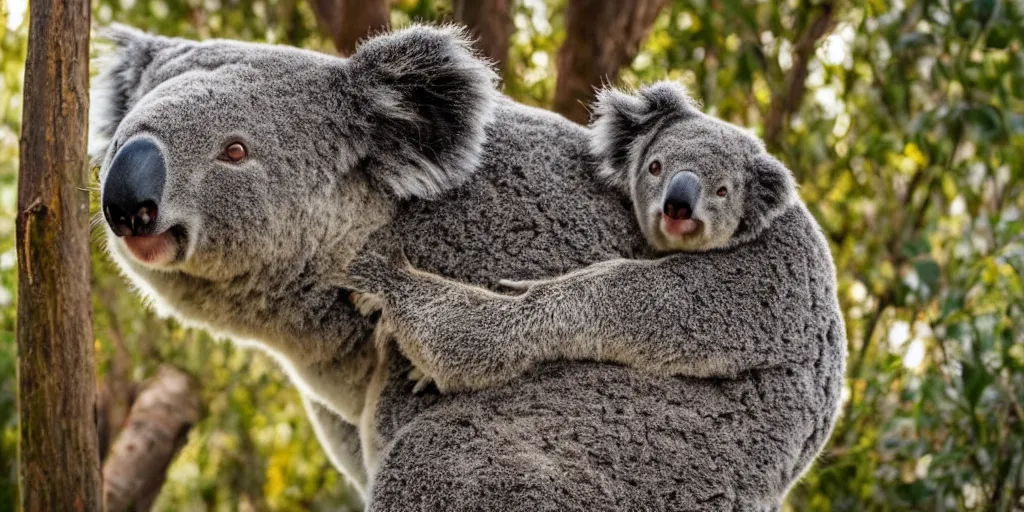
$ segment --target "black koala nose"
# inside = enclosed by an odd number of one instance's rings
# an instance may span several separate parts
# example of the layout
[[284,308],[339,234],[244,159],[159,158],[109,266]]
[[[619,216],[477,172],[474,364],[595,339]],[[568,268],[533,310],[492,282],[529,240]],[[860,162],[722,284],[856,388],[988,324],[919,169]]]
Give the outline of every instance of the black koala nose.
[[165,182],[166,172],[163,155],[154,142],[145,138],[134,140],[120,149],[113,160],[103,185],[101,205],[106,221],[116,235],[121,236],[150,234],[156,223],[160,202]]
[[671,178],[665,196],[663,208],[663,213],[670,218],[678,220],[690,219],[699,198],[701,189],[699,179],[694,173],[687,171],[678,173]]

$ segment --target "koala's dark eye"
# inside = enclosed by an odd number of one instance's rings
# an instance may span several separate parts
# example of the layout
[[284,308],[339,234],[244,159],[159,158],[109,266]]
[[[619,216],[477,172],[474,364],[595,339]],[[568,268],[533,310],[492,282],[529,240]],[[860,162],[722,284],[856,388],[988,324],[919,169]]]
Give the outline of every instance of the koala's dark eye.
[[650,174],[654,176],[658,176],[661,172],[662,168],[660,161],[656,160],[650,163],[649,170]]
[[725,197],[728,193],[726,186],[722,186],[716,191],[716,195],[720,197]]
[[244,145],[239,142],[234,142],[226,147],[219,158],[224,161],[236,163],[242,161],[247,155],[247,151]]

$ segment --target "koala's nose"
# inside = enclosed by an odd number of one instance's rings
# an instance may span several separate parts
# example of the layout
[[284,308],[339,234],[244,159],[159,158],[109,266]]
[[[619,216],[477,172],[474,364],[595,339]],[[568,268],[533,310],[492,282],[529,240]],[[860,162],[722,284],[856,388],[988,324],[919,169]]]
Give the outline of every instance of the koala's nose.
[[102,190],[101,205],[106,221],[116,235],[121,236],[151,234],[153,228],[156,224],[160,201],[165,183],[166,172],[163,155],[155,143],[148,139],[143,138],[132,141],[119,150],[112,162]]
[[670,218],[678,220],[690,219],[700,196],[701,189],[699,178],[692,172],[686,171],[675,174],[671,179],[666,192],[663,208],[663,213]]

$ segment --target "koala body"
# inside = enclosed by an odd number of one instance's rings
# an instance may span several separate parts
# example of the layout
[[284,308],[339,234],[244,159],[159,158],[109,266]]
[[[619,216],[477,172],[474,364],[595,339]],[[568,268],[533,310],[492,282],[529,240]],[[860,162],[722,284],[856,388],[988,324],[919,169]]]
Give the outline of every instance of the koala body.
[[[587,131],[557,116],[496,97],[491,69],[471,56],[467,41],[455,31],[419,27],[371,39],[348,61],[282,47],[215,41],[199,43],[118,30],[94,96],[93,146],[101,162],[101,203],[107,218],[109,251],[130,280],[155,307],[183,321],[264,349],[280,360],[303,394],[316,431],[335,464],[366,491],[369,510],[590,510],[775,509],[789,486],[822,446],[832,425],[841,382],[842,334],[833,330],[821,342],[830,348],[812,367],[754,369],[733,379],[658,376],[607,363],[559,361],[537,365],[509,384],[468,394],[414,393],[406,375],[411,363],[392,347],[380,352],[373,345],[374,322],[358,314],[349,297],[347,267],[358,252],[401,244],[416,267],[483,287],[500,278],[539,279],[615,258],[631,258],[648,252],[625,196],[595,181]],[[380,451],[369,455],[353,440],[359,427],[374,429]]]
[[737,127],[699,112],[681,87],[664,81],[630,96],[614,90],[603,91],[597,103],[592,149],[602,164],[600,174],[631,197],[636,220],[649,244],[658,252],[686,251],[656,259],[618,259],[602,262],[552,279],[506,283],[527,290],[520,296],[505,295],[368,255],[349,268],[363,288],[379,295],[384,312],[379,338],[384,342],[393,337],[418,370],[444,391],[474,389],[505,383],[542,361],[580,359],[617,362],[660,374],[729,378],[753,369],[808,364],[821,352],[819,336],[834,321],[843,324],[835,292],[835,273],[829,249],[815,221],[799,201],[790,171],[766,152],[761,141]]

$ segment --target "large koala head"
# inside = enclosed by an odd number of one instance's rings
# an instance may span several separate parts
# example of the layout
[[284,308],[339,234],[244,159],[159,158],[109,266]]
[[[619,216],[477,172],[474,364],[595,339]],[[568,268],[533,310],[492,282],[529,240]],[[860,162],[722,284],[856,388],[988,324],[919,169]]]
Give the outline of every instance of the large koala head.
[[790,172],[777,160],[767,153],[761,141],[740,128],[700,112],[681,85],[661,81],[632,95],[610,89],[600,92],[594,109],[592,151],[601,162],[600,175],[630,196],[639,223],[649,243],[659,251],[699,251],[730,247],[753,239],[796,200],[795,185]]
[[151,36],[129,28],[114,27],[106,34],[115,47],[101,58],[100,74],[93,90],[91,149],[100,166],[101,203],[112,253],[124,268],[150,282],[182,275],[212,282],[266,271],[297,254],[346,247],[353,232],[369,222],[370,204],[412,197],[431,198],[462,183],[477,165],[487,123],[496,101],[495,74],[486,62],[475,57],[466,36],[456,28],[416,27],[367,40],[349,60],[292,48],[217,40],[202,42]]

